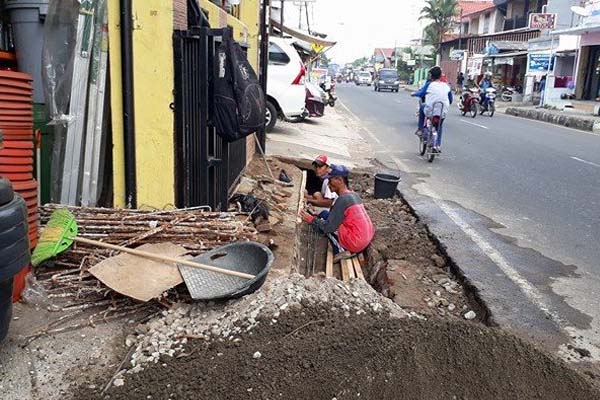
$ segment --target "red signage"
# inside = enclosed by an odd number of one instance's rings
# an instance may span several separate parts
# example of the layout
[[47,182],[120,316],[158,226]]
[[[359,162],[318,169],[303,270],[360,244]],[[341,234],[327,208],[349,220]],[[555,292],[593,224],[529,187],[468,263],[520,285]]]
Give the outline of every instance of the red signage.
[[556,26],[557,14],[551,13],[530,13],[529,26],[530,29],[551,30],[555,29]]

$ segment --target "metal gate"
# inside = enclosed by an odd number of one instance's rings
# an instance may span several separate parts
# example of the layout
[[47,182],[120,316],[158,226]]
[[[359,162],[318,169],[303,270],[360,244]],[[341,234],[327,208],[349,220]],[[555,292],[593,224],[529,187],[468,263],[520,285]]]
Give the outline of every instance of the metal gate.
[[188,31],[174,31],[175,87],[175,97],[174,110],[175,114],[176,206],[181,207],[210,206],[214,209],[227,209],[229,195],[246,165],[246,140],[242,139],[230,144],[225,142],[217,135],[213,121],[215,111],[213,79],[214,73],[214,56],[223,36],[232,35],[231,28],[215,29],[200,27]]

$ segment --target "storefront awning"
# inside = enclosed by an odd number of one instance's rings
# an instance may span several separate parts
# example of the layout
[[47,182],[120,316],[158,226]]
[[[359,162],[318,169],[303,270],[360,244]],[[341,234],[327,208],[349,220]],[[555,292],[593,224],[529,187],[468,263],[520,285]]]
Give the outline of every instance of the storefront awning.
[[585,26],[580,26],[572,28],[560,30],[556,30],[549,33],[553,36],[566,35],[581,35],[589,33],[600,32],[600,25],[587,25]]
[[325,48],[334,46],[337,42],[327,40],[314,36],[308,34],[282,25],[277,21],[271,18],[270,23],[275,27],[281,31],[293,37],[301,40],[305,42]]
[[522,57],[526,57],[528,53],[527,51],[522,51],[520,52],[506,53],[502,53],[488,56],[487,58],[493,59],[495,65],[514,65],[514,59]]

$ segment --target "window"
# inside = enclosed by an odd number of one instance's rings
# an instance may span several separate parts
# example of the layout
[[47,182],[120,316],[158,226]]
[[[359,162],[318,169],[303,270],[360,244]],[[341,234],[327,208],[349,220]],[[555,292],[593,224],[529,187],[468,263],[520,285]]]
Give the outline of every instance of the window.
[[491,15],[490,13],[486,13],[484,16],[484,20],[483,33],[485,34],[489,33],[490,29],[490,25]]
[[278,45],[274,43],[269,43],[269,64],[280,65],[287,65],[291,61],[287,54]]

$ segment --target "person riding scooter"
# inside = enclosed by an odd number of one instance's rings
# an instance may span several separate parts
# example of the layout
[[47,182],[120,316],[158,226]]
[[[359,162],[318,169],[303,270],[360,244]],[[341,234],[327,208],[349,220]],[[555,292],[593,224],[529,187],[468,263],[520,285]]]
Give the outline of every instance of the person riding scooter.
[[488,72],[485,73],[484,77],[480,83],[479,87],[481,88],[481,92],[480,94],[481,100],[481,104],[485,107],[483,108],[487,108],[486,99],[486,89],[493,88],[494,88],[494,86],[492,80],[492,73],[488,71]]

